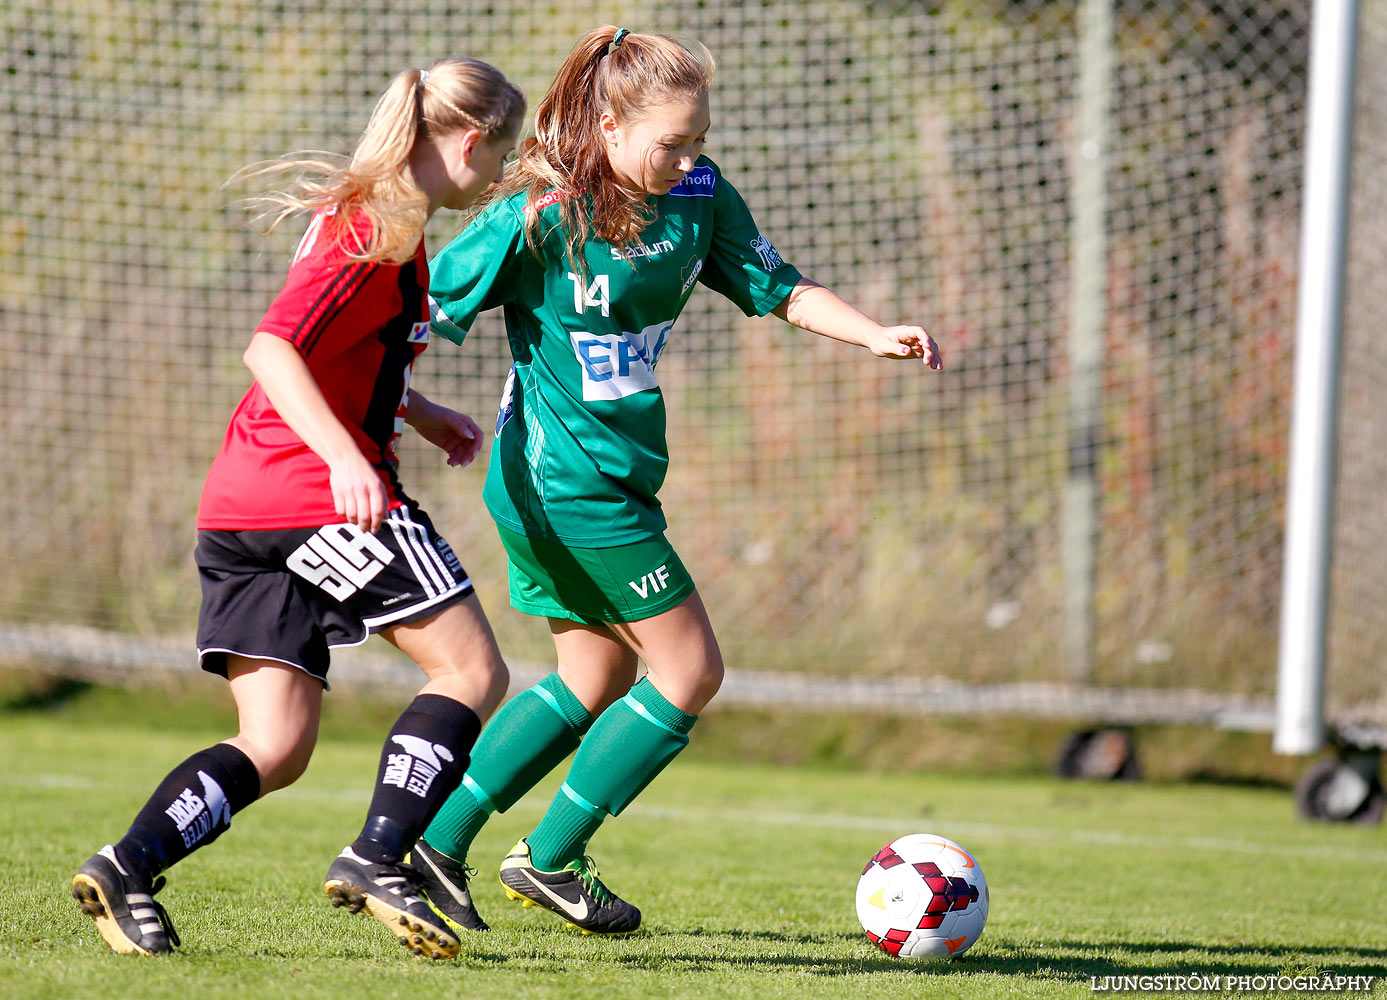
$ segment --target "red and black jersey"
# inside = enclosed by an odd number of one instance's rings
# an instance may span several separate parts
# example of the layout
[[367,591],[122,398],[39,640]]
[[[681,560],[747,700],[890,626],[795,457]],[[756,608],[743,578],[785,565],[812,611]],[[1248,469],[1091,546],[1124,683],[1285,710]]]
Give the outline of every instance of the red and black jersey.
[[[299,350],[327,401],[386,484],[390,510],[403,503],[397,476],[396,444],[403,427],[413,360],[428,347],[429,331],[427,296],[428,266],[422,238],[413,258],[403,264],[353,261],[345,256],[321,213],[313,219],[297,251],[285,283],[256,330],[284,338]],[[330,488],[328,467],[281,418],[258,383],[253,383],[238,405],[204,485],[197,518],[198,528],[238,530],[305,527],[339,522]],[[367,223],[363,216],[356,226],[358,234]]]

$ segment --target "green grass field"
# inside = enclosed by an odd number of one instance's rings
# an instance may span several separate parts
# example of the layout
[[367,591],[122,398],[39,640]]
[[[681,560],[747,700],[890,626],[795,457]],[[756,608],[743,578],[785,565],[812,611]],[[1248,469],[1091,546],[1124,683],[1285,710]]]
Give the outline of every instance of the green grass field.
[[[537,820],[555,784],[545,785],[486,828],[471,859],[483,872],[475,895],[494,932],[466,937],[458,961],[433,963],[412,958],[373,920],[331,909],[320,888],[327,862],[360,827],[382,731],[354,738],[330,724],[306,778],[244,812],[220,842],[174,868],[162,896],[185,943],[175,956],[145,960],[111,955],[68,895],[69,878],[88,853],[120,834],[153,785],[174,762],[227,733],[205,715],[174,716],[166,726],[112,708],[135,699],[80,700],[62,709],[0,712],[0,997],[104,998],[479,997],[505,998],[1091,996],[1090,977],[1154,974],[1244,975],[1327,972],[1380,976],[1373,995],[1387,994],[1387,843],[1381,829],[1301,824],[1285,789],[1179,784],[1101,786],[1049,780],[738,765],[693,757],[678,762],[591,845],[606,879],[645,912],[643,932],[619,941],[583,937],[549,916],[506,902],[493,876],[498,858]],[[862,865],[883,842],[919,830],[944,834],[974,850],[992,890],[992,918],[979,944],[961,962],[912,964],[879,954],[861,935],[853,910],[853,890]]]

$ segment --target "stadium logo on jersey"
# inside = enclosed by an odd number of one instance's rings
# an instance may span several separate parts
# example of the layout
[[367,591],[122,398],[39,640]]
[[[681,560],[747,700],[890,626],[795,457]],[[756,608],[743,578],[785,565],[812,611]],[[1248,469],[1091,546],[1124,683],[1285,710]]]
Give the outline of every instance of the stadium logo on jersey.
[[681,289],[681,296],[689,291],[700,275],[704,265],[703,258],[694,257],[690,261],[681,272],[683,279],[683,283]]
[[411,343],[421,343],[428,344],[430,337],[430,324],[427,320],[413,324],[409,332],[408,341]]
[[231,820],[231,809],[221,785],[200,769],[197,776],[201,781],[203,793],[200,797],[189,788],[185,788],[174,802],[163,811],[174,821],[186,847],[191,847],[200,841],[218,825],[229,827]]
[[713,197],[716,180],[716,175],[711,167],[705,165],[696,167],[689,171],[679,183],[669,191],[670,196],[685,197]]
[[784,265],[784,261],[770,242],[765,236],[759,233],[757,238],[751,241],[750,246],[758,255],[765,270],[769,272],[776,270]]
[[667,239],[651,245],[638,243],[633,246],[620,247],[616,246],[610,247],[611,258],[617,261],[656,256],[663,253],[672,252],[675,248],[673,243]]
[[410,735],[399,734],[391,736],[391,741],[402,747],[403,753],[388,753],[381,783],[395,786],[422,797],[426,797],[433,781],[443,768],[445,762],[451,763],[456,758],[447,747]]
[[602,334],[570,331],[571,342],[582,373],[584,400],[611,400],[659,387],[653,370],[668,341],[674,320],[670,320],[648,326],[638,333]]

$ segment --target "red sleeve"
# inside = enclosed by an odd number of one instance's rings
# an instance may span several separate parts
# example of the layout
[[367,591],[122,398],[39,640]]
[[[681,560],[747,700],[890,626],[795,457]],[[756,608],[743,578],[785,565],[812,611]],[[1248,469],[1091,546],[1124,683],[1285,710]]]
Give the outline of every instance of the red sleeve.
[[[335,355],[372,331],[357,324],[333,323],[337,317],[371,276],[379,263],[352,261],[344,256],[325,224],[325,216],[320,214],[313,219],[301,242],[283,287],[269,307],[256,330],[280,337],[292,343],[305,358],[316,352]],[[324,334],[330,330],[330,336],[324,342]]]

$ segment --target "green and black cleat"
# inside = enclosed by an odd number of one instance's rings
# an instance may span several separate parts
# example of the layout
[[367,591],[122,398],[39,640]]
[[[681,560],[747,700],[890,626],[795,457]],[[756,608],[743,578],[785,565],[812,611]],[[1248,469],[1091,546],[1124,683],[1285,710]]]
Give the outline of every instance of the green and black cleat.
[[468,890],[469,883],[477,874],[475,869],[436,850],[421,838],[404,860],[418,873],[426,899],[455,932],[472,931],[489,931],[489,926],[477,911]]
[[610,891],[600,879],[592,858],[585,857],[568,865],[556,872],[545,872],[531,865],[529,845],[522,839],[500,865],[500,880],[509,899],[521,902],[526,908],[537,905],[546,908],[586,934],[613,935],[631,933],[639,928],[641,917],[639,910]]

